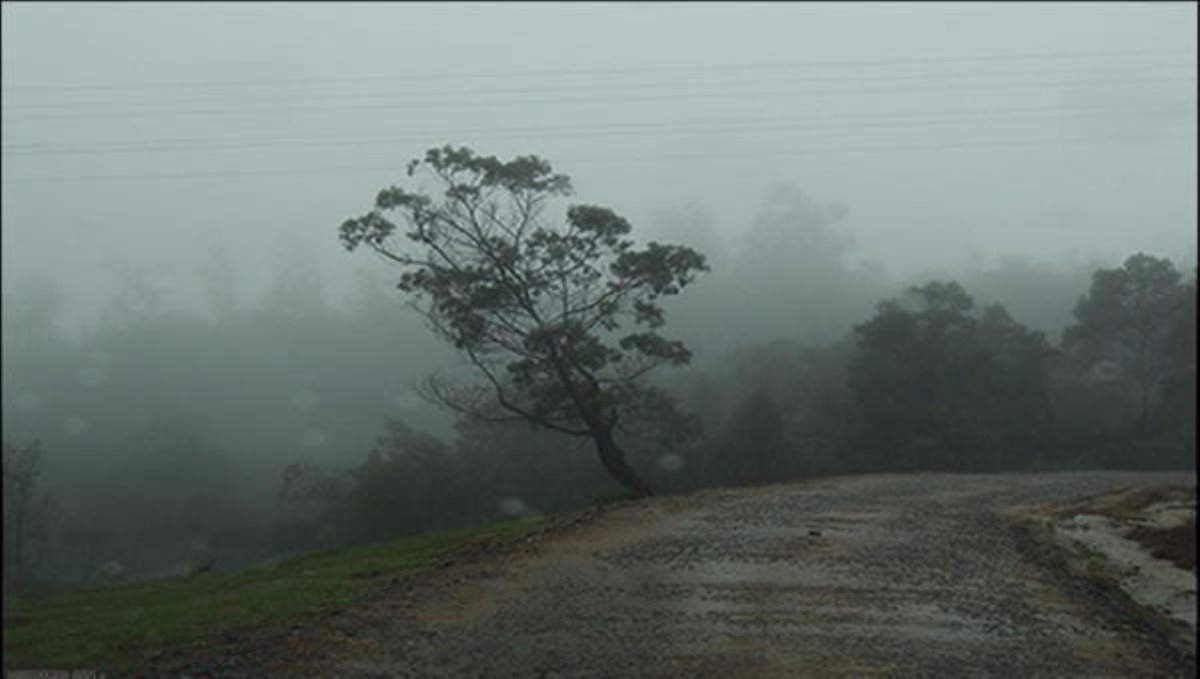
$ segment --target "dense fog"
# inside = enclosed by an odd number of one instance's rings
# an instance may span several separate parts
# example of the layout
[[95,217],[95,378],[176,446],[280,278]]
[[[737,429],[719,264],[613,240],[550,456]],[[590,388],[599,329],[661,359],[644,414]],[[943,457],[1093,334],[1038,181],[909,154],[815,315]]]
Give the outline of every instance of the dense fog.
[[[1196,12],[1195,4],[515,4],[73,5],[5,3],[3,10],[3,429],[6,469],[36,448],[41,466],[20,532],[27,567],[47,579],[92,581],[114,560],[134,578],[184,572],[211,554],[222,569],[301,550],[582,506],[621,493],[588,442],[524,424],[490,424],[433,404],[421,387],[431,374],[472,377],[465,360],[411,307],[392,262],[339,243],[338,225],[369,210],[380,188],[416,185],[404,168],[431,147],[462,146],[503,161],[532,153],[570,177],[574,193],[548,201],[544,219],[555,225],[573,203],[604,206],[630,222],[632,243],[671,242],[704,254],[708,268],[678,294],[663,296],[663,336],[684,341],[692,360],[650,378],[680,406],[666,436],[622,439],[632,465],[659,493],[841,473],[917,469],[982,470],[1195,464]],[[1113,359],[1097,349],[1101,270],[1153,281],[1166,309],[1152,319],[1163,368],[1150,376],[1095,377]],[[928,357],[927,321],[970,346],[928,359],[955,376],[924,401],[905,402],[904,390],[925,378],[903,372]]]

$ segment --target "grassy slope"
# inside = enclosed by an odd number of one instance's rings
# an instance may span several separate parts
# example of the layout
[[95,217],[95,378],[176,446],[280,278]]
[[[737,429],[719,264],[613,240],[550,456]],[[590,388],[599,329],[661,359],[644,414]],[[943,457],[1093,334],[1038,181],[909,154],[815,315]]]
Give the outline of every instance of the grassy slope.
[[118,670],[128,667],[149,652],[184,646],[197,639],[286,621],[360,598],[383,578],[433,565],[480,541],[502,540],[519,535],[539,522],[536,518],[495,524],[481,529],[447,532],[290,559],[266,566],[233,573],[213,573],[118,586],[64,589],[50,594],[14,596],[5,604],[3,649],[5,668],[81,668]]

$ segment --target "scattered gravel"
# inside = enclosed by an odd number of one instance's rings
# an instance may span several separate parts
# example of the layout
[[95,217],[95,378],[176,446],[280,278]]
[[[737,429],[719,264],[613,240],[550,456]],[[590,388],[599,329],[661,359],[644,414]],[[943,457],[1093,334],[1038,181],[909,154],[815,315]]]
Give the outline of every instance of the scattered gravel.
[[631,503],[519,543],[504,552],[457,563],[329,618],[303,636],[244,651],[222,676],[457,677],[669,677],[940,676],[1057,677],[1192,676],[1196,659],[1177,650],[1131,608],[1062,566],[1058,548],[1041,543],[1015,519],[998,511],[1012,506],[1045,504],[1133,485],[1194,483],[1194,474],[1066,473],[1039,475],[907,475],[852,477]]

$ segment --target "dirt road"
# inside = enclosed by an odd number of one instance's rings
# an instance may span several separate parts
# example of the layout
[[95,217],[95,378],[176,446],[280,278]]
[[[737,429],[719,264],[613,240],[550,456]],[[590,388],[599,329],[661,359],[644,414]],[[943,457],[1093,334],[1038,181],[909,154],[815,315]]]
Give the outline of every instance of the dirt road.
[[1072,473],[1049,475],[919,475],[854,477],[634,503],[578,526],[551,531],[514,552],[451,567],[296,635],[292,647],[257,659],[256,672],[329,676],[644,677],[966,676],[1041,677],[1188,677],[1195,657],[1172,649],[1156,626],[1056,565],[1053,555],[995,512],[1011,505],[1063,500],[1134,484],[1195,483],[1191,474]]

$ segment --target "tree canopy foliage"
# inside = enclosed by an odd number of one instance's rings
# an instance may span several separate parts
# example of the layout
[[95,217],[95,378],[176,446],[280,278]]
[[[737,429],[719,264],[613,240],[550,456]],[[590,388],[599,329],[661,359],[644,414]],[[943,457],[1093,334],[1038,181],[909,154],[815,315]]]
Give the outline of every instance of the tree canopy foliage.
[[857,327],[858,349],[850,368],[849,380],[860,421],[856,438],[866,449],[894,456],[888,465],[896,469],[995,467],[1026,461],[1037,451],[1049,423],[1048,372],[1051,350],[1043,336],[1014,321],[1000,304],[977,309],[971,296],[957,283],[936,281],[911,289],[905,298],[882,301],[875,316]]
[[650,242],[639,248],[630,237],[631,224],[608,208],[578,203],[567,208],[564,226],[551,225],[544,217],[549,200],[571,194],[570,180],[540,158],[525,155],[506,162],[462,148],[434,148],[407,166],[410,178],[421,172],[435,181],[436,193],[392,186],[379,192],[372,212],[341,224],[341,240],[349,250],[364,245],[403,268],[398,287],[411,294],[436,333],[462,353],[484,378],[484,384],[463,386],[436,379],[428,383],[428,395],[455,410],[496,421],[517,418],[561,433],[592,438],[607,471],[639,495],[651,491],[629,466],[613,435],[618,426],[672,410],[666,395],[646,382],[649,372],[663,365],[683,365],[691,356],[683,343],[658,334],[666,318],[658,299],[677,294],[706,268],[704,256],[689,247]]
[[1135,386],[1138,399],[1138,426],[1144,432],[1149,430],[1160,391],[1170,376],[1179,369],[1179,361],[1188,355],[1188,314],[1191,314],[1191,357],[1195,354],[1194,329],[1194,291],[1190,299],[1181,274],[1169,260],[1140,253],[1128,257],[1121,267],[1095,271],[1089,292],[1080,298],[1074,309],[1075,323],[1064,332],[1064,349],[1075,353],[1090,365],[1106,362],[1117,367],[1120,379],[1127,380]]

